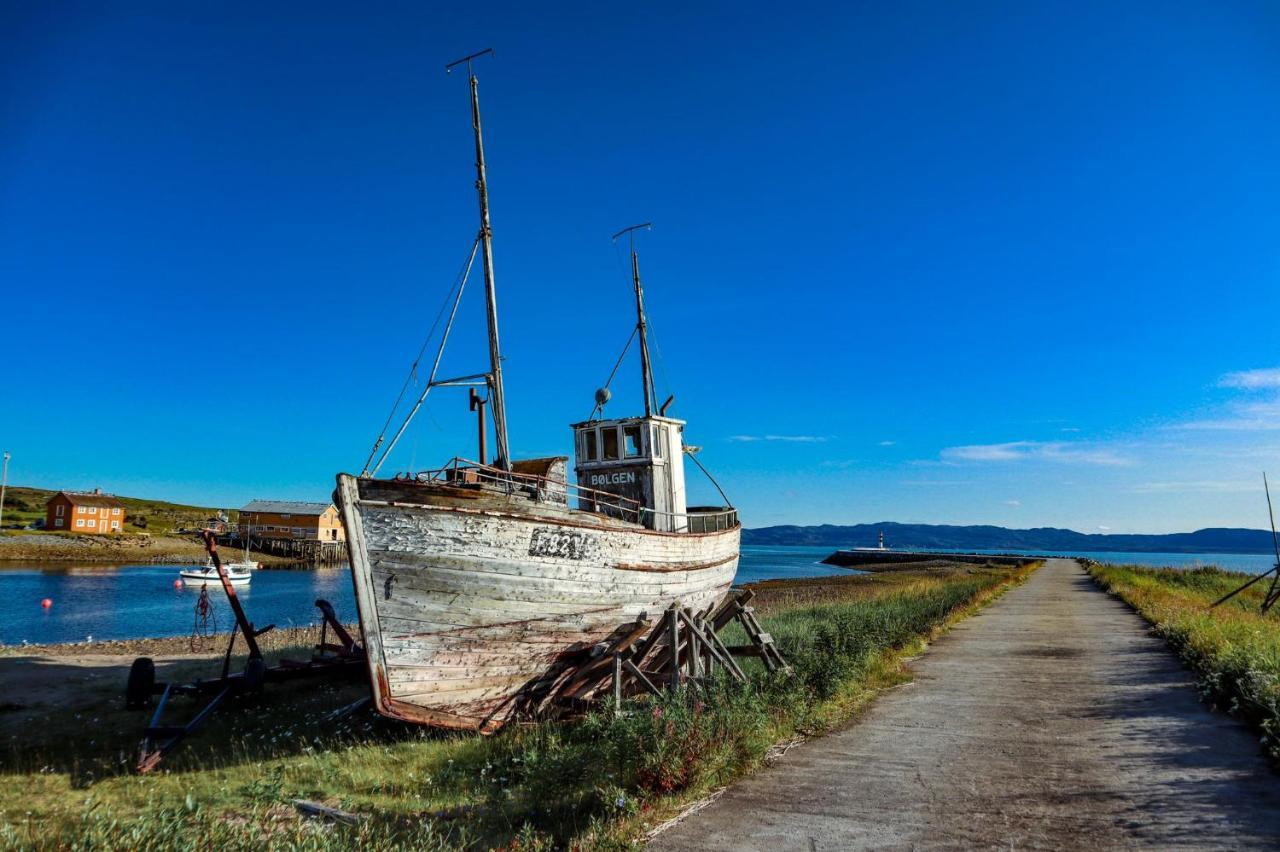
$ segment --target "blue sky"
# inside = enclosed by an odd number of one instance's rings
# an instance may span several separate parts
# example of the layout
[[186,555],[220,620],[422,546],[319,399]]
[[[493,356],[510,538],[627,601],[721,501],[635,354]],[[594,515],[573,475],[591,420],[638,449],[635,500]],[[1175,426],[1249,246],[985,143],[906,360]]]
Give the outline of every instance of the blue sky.
[[[632,222],[654,221],[640,246],[655,334],[658,385],[750,525],[891,520],[1149,532],[1266,524],[1259,472],[1280,469],[1280,355],[1274,343],[1280,295],[1280,7],[1267,3],[957,3],[560,5],[62,3],[17,1],[0,7],[0,283],[6,370],[0,398],[0,443],[13,454],[10,481],[234,505],[254,497],[324,498],[338,470],[358,470],[473,238],[476,226],[466,80],[442,64],[488,45],[498,53],[480,64],[513,453],[568,453],[568,423],[585,417],[631,328],[625,251],[608,237]],[[464,393],[437,393],[389,465],[424,468],[473,449]],[[480,288],[469,292],[444,372],[484,369]],[[637,366],[628,361],[615,383],[614,415],[638,408]]]

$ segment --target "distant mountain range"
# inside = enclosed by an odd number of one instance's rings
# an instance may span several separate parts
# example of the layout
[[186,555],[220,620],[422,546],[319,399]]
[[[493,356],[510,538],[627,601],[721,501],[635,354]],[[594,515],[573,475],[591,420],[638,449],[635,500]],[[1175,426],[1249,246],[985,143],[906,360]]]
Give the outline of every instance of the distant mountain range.
[[838,548],[875,547],[880,533],[884,533],[886,547],[905,550],[917,548],[970,550],[1000,549],[1014,550],[1194,553],[1272,553],[1273,549],[1271,532],[1267,530],[1220,528],[1201,529],[1194,532],[1156,535],[1144,534],[1086,534],[1058,528],[1010,529],[996,526],[952,526],[885,522],[876,524],[799,526],[776,526],[743,530],[741,543],[751,545],[802,545]]

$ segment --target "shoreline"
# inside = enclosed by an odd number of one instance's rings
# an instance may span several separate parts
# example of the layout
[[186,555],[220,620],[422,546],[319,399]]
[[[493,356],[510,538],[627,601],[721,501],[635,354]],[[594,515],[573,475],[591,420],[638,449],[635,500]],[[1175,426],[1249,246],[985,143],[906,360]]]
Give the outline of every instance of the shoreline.
[[[24,533],[0,536],[0,570],[15,564],[74,563],[113,564],[122,565],[164,563],[177,565],[202,563],[208,558],[203,544],[190,537],[173,535],[150,537],[123,535],[116,537]],[[266,565],[288,564],[297,560],[251,550],[249,557]],[[227,550],[240,558],[241,550]]]
[[[60,643],[22,644],[0,644],[0,659],[18,657],[101,657],[146,656],[171,658],[180,657],[206,658],[211,654],[220,655],[225,648],[230,631],[223,631],[200,639],[198,648],[193,649],[190,635],[159,637],[143,637]],[[276,628],[257,637],[258,644],[265,651],[286,649],[315,644],[319,636],[319,624],[305,627]],[[359,636],[359,624],[346,624],[346,628]]]

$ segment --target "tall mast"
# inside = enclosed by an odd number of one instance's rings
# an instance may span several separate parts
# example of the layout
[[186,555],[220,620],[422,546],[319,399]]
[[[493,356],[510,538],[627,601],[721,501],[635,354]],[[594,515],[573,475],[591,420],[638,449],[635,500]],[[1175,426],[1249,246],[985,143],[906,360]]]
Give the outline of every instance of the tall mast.
[[465,62],[468,68],[476,154],[477,187],[480,218],[480,237],[482,241],[490,360],[491,368],[487,378],[490,389],[489,401],[494,422],[495,440],[495,453],[494,466],[504,470],[510,469],[510,461],[505,410],[505,400],[499,339],[496,293],[494,278],[491,230],[477,78],[472,68],[472,60],[493,52],[490,48],[449,64],[446,70]]
[[645,417],[652,416],[656,403],[647,336],[647,325],[643,299],[643,290],[640,276],[638,258],[634,240],[634,232],[639,229],[651,229],[651,222],[628,227],[614,236],[615,240],[623,234],[629,234],[632,272],[637,314],[637,329],[640,342],[640,351]]

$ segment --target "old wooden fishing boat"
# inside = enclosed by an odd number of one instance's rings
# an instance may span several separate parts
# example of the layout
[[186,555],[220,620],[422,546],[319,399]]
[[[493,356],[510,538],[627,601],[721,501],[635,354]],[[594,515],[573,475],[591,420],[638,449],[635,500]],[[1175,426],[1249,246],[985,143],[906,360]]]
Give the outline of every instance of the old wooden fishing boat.
[[[574,424],[576,484],[567,481],[567,457],[513,461],[509,455],[477,80],[467,60],[476,151],[480,228],[470,258],[483,257],[489,345],[489,372],[452,379],[436,379],[448,326],[422,394],[385,450],[380,436],[360,476],[338,475],[336,497],[346,525],[358,611],[367,651],[374,705],[384,715],[444,727],[492,732],[511,721],[546,711],[555,681],[594,646],[640,616],[656,617],[674,602],[700,611],[718,602],[730,588],[739,560],[739,522],[732,506],[686,506],[684,424],[656,406],[638,261],[632,241],[632,267],[644,400],[644,416],[604,419],[607,387],[598,392],[592,418]],[[380,480],[374,476],[432,387],[471,385],[472,406],[480,411],[479,461],[454,460],[441,469]],[[486,464],[486,406],[494,427],[494,459]],[[474,385],[487,387],[487,399],[477,396]],[[458,286],[450,325],[463,290]]]

